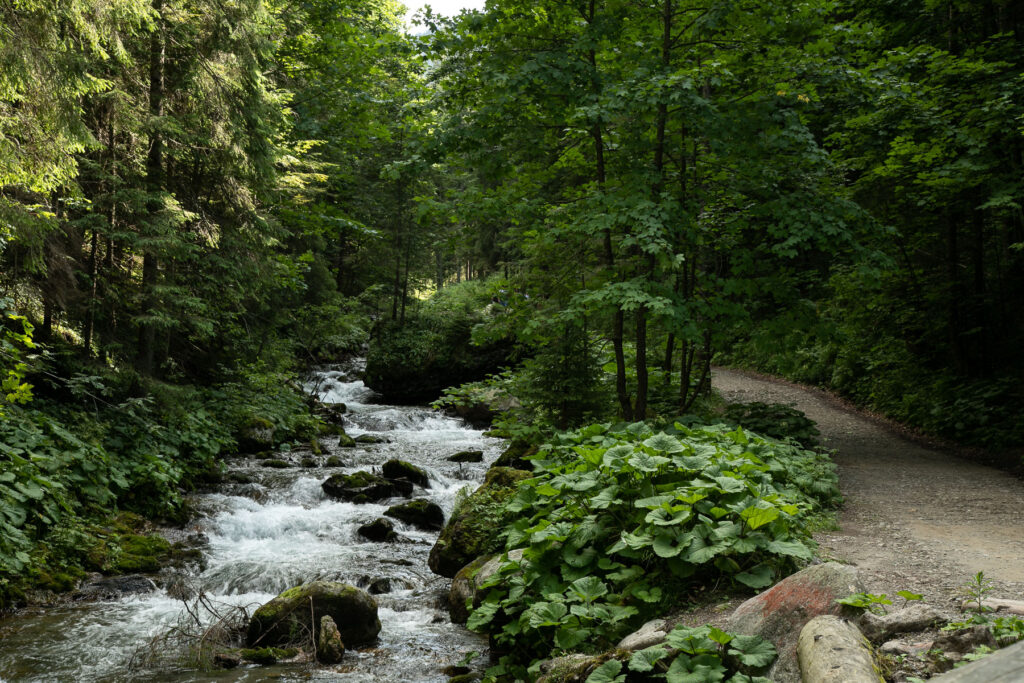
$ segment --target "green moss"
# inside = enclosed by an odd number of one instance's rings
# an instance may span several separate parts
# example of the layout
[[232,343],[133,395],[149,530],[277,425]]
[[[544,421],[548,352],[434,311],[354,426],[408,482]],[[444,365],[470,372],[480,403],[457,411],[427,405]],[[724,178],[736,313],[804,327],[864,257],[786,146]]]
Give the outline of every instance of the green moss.
[[315,455],[322,455],[322,449],[319,441],[315,438],[310,440],[309,444],[311,451]]
[[280,459],[271,458],[266,460],[261,461],[260,466],[268,468],[283,469],[292,467],[293,466],[290,462]]
[[273,423],[268,419],[260,417],[252,417],[247,421],[245,425],[247,428],[258,429],[273,429],[274,427]]
[[329,456],[325,462],[325,467],[344,467],[344,462],[340,457],[336,456]]
[[118,551],[113,552],[109,564],[109,569],[120,573],[151,572],[158,571],[161,567],[163,562],[169,557],[171,549],[170,543],[164,538],[153,535],[124,535],[117,539]]
[[344,448],[352,448],[356,447],[356,443],[354,439],[345,433],[344,430],[341,430],[339,436],[338,446]]
[[73,590],[77,587],[80,580],[85,577],[86,573],[77,567],[73,567],[63,571],[56,570],[52,571],[41,570],[36,578],[35,584],[42,589],[60,593]]

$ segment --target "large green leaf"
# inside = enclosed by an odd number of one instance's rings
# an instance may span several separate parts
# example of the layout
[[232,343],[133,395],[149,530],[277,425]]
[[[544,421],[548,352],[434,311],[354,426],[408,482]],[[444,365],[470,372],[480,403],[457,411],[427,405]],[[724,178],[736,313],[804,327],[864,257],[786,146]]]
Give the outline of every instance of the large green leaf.
[[613,659],[604,663],[593,671],[586,680],[585,683],[623,683],[626,679],[625,675],[620,673],[623,667],[622,662]]

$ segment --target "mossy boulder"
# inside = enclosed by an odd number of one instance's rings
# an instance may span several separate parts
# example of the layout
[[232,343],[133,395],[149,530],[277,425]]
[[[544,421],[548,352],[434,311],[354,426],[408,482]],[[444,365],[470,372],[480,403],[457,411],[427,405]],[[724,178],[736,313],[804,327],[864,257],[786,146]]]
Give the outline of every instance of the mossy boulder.
[[383,437],[369,434],[364,434],[357,436],[354,440],[359,444],[377,444],[388,443],[388,439]]
[[260,463],[261,466],[267,468],[281,469],[290,468],[294,466],[293,464],[285,460],[274,458],[263,460]]
[[376,639],[381,627],[376,600],[365,591],[344,583],[317,581],[289,589],[255,611],[249,623],[246,643],[251,647],[273,647],[306,643],[319,640],[322,616],[330,616],[338,627],[341,641],[350,646],[371,643]]
[[487,474],[484,484],[466,498],[460,498],[447,525],[443,529],[429,556],[428,565],[434,573],[451,578],[463,567],[479,556],[496,552],[502,548],[500,533],[513,519],[514,515],[506,511],[506,505],[516,493],[520,481],[530,478],[530,474],[521,470],[502,467],[492,467]]
[[392,517],[423,530],[440,530],[444,525],[444,517],[443,510],[436,504],[424,499],[418,499],[388,508],[384,515]]
[[118,537],[118,544],[119,550],[113,553],[108,569],[121,573],[152,572],[158,571],[170,555],[171,545],[166,539],[155,535],[143,535],[129,534]]
[[390,479],[406,479],[425,488],[430,488],[428,475],[424,470],[403,460],[391,459],[384,463],[382,467],[382,473],[385,478]]
[[357,533],[368,540],[374,542],[391,542],[397,540],[398,536],[394,529],[394,525],[390,520],[380,518],[368,524],[363,525],[358,528]]
[[318,464],[315,458],[307,456],[301,459],[300,466],[304,468],[317,468]]
[[358,503],[373,503],[400,496],[407,497],[412,495],[413,484],[407,480],[387,479],[364,471],[351,474],[334,474],[322,484],[322,488],[328,496],[349,502]]
[[345,448],[355,448],[357,444],[355,440],[342,430],[340,430],[339,438],[338,443],[338,447]]
[[477,450],[470,450],[468,451],[461,451],[445,459],[450,462],[461,463],[478,463],[483,461],[483,451]]
[[345,467],[343,460],[339,456],[333,455],[328,457],[324,463],[324,467]]
[[536,454],[538,450],[536,446],[524,441],[514,440],[509,445],[493,464],[492,467],[509,467],[529,472],[533,472],[533,467],[531,462],[524,458]]
[[236,436],[237,448],[240,453],[257,453],[272,450],[275,443],[274,439],[275,431],[273,425],[269,420],[259,417],[253,417],[242,427]]

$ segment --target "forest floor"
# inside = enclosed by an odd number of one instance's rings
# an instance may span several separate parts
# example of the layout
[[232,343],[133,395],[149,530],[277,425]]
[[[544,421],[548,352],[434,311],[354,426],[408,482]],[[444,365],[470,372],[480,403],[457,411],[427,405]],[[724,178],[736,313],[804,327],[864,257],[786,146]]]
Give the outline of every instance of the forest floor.
[[815,534],[821,557],[855,565],[869,592],[892,595],[900,589],[924,594],[926,602],[953,611],[963,599],[961,587],[980,570],[993,583],[992,597],[1024,599],[1024,481],[996,469],[976,463],[940,448],[912,440],[884,421],[856,410],[826,392],[748,373],[718,368],[714,371],[713,384],[728,401],[792,404],[817,423],[824,447],[836,450],[840,484],[845,501],[839,515],[839,529]]

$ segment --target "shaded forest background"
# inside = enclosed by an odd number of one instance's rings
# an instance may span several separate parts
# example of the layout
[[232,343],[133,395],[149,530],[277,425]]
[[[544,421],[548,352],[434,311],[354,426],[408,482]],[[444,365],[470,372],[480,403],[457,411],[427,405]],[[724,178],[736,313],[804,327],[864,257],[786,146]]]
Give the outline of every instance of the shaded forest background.
[[[82,549],[94,516],[114,508],[173,519],[185,515],[180,491],[217,478],[218,462],[255,428],[271,427],[277,444],[313,440],[320,428],[296,379],[307,366],[358,354],[372,337],[369,371],[379,382],[427,367],[464,368],[466,382],[507,365],[486,387],[516,395],[521,432],[569,427],[610,416],[639,420],[685,414],[708,389],[711,362],[749,367],[827,387],[927,433],[1000,451],[1020,447],[1023,422],[1024,266],[1024,5],[1008,0],[744,2],[500,1],[452,19],[426,16],[419,36],[408,36],[394,2],[235,0],[0,1],[0,453],[0,593],[14,601],[25,575],[48,579],[98,561]],[[413,401],[437,397],[430,382]],[[500,356],[480,366],[483,348]]]

